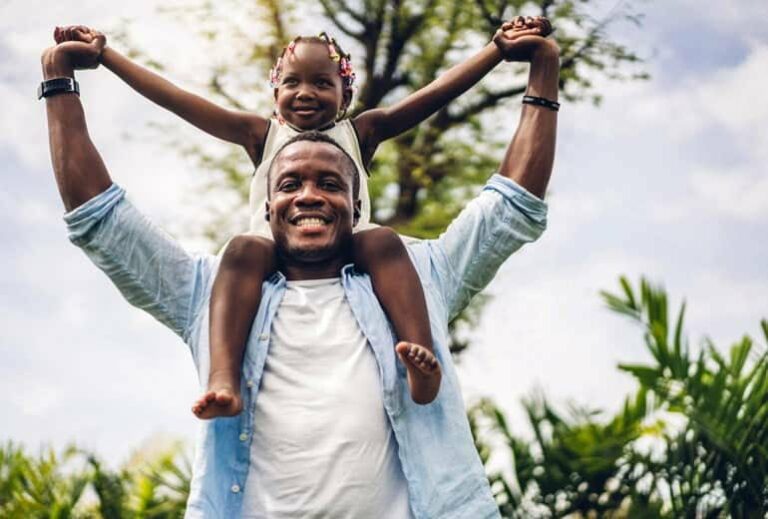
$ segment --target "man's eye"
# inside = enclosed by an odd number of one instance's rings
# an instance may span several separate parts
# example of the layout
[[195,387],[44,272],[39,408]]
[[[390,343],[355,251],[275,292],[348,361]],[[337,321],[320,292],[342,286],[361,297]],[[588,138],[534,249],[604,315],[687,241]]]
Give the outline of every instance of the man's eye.
[[294,190],[298,188],[298,182],[294,181],[286,181],[279,184],[278,189],[281,191],[287,191]]
[[330,181],[326,182],[325,181],[322,185],[323,188],[327,190],[337,191],[341,189],[341,187],[338,183]]

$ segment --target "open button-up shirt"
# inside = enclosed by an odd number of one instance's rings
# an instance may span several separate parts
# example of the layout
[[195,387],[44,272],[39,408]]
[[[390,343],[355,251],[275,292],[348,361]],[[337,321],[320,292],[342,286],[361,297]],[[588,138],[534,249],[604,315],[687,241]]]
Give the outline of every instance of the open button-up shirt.
[[[538,238],[546,226],[546,204],[506,177],[495,175],[439,238],[406,244],[423,286],[429,313],[435,352],[444,373],[438,398],[424,407],[410,400],[404,367],[396,360],[393,331],[373,291],[369,277],[348,264],[341,272],[343,287],[355,317],[376,358],[386,414],[392,426],[408,488],[411,509],[416,518],[473,518],[498,517],[498,511],[471,435],[455,369],[448,348],[448,324],[493,277],[506,258],[524,244]],[[71,239],[103,270],[131,304],[141,307],[179,335],[190,348],[202,386],[207,382],[209,366],[209,307],[211,288],[220,261],[213,255],[191,255],[134,208],[118,185],[113,186],[64,216]],[[270,342],[271,325],[284,293],[285,279],[279,272],[263,283],[262,301],[248,339],[242,373],[244,411],[237,417],[201,421],[186,518],[239,518],[249,463],[255,404]]]

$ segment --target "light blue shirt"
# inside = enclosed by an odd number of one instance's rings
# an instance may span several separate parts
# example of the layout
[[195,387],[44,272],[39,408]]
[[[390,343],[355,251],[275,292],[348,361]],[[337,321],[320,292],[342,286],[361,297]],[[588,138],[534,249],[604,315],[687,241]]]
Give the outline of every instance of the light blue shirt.
[[[415,518],[482,518],[499,516],[484,470],[473,443],[455,370],[448,348],[448,324],[493,277],[506,258],[524,244],[538,238],[546,226],[546,204],[509,179],[496,174],[439,238],[406,245],[423,286],[430,318],[435,351],[444,372],[439,395],[430,405],[420,406],[410,400],[404,368],[395,358],[393,331],[373,291],[369,277],[348,264],[341,272],[342,283],[355,318],[370,344],[378,365],[385,410],[392,427]],[[115,185],[64,216],[70,237],[110,278],[130,303],[147,311],[179,335],[190,348],[201,381],[206,381],[209,368],[209,305],[211,289],[219,259],[211,255],[192,256],[133,207],[122,188]],[[279,272],[265,282],[260,307],[248,340],[243,367],[242,388],[244,411],[238,416],[201,422],[196,448],[191,489],[186,518],[239,518],[249,463],[255,401],[269,348],[271,326],[285,289],[285,279]]]

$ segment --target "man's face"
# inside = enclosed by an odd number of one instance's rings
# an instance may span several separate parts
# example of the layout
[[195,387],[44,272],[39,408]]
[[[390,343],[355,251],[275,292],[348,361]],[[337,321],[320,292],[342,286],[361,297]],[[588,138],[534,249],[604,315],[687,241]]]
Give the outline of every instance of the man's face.
[[340,268],[348,258],[353,226],[359,213],[359,201],[353,203],[353,175],[346,163],[344,154],[331,144],[305,141],[299,141],[288,146],[278,156],[270,174],[270,199],[267,203],[270,225],[278,251],[286,261],[309,264],[342,262],[335,268]]

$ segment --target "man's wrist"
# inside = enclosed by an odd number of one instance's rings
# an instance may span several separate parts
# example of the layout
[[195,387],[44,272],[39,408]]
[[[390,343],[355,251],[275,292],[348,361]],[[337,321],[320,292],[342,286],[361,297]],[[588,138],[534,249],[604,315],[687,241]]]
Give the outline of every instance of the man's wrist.
[[554,63],[559,63],[560,55],[560,49],[554,39],[544,39],[541,45],[535,50],[531,59],[531,63],[539,62]]
[[541,97],[553,101],[557,101],[559,86],[559,80],[560,58],[559,49],[556,44],[548,44],[539,48],[532,58],[528,86],[526,94],[530,96]]
[[44,52],[41,59],[44,80],[60,77],[69,77],[74,78],[74,68],[66,53],[60,52],[56,47],[52,47]]

